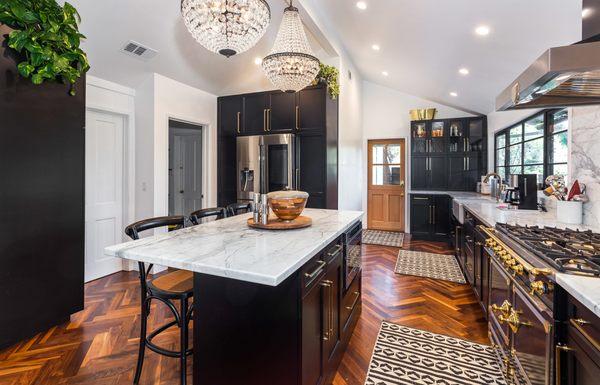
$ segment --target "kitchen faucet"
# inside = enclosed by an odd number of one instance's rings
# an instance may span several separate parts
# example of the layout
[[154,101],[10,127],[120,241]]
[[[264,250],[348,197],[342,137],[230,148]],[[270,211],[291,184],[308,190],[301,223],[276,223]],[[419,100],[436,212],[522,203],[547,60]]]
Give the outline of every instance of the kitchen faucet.
[[495,189],[493,187],[491,190],[491,195],[495,197],[497,202],[501,201],[500,200],[501,193],[502,187],[502,177],[498,174],[494,172],[491,172],[486,175],[483,181],[483,183],[488,183],[490,179],[490,178],[495,177],[497,178],[499,183],[498,184]]

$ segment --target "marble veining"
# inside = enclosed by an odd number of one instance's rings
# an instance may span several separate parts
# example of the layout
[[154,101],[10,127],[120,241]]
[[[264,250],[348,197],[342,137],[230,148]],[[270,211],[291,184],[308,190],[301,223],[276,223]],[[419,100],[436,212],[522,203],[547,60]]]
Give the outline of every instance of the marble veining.
[[600,278],[596,277],[587,277],[568,274],[556,273],[556,282],[570,294],[599,317],[600,317]]
[[576,179],[586,184],[587,188],[587,194],[590,200],[589,202],[583,205],[584,217],[584,223],[589,226],[600,227],[600,151],[597,150],[600,145],[600,107],[596,106],[572,108],[571,117],[570,150],[570,180],[573,181]]
[[240,215],[142,239],[108,247],[104,250],[107,255],[175,268],[273,286],[277,286],[352,225],[362,218],[363,212],[310,209],[306,209],[302,214],[312,218],[313,226],[304,229],[277,231],[254,229],[248,227],[246,223],[251,214]]

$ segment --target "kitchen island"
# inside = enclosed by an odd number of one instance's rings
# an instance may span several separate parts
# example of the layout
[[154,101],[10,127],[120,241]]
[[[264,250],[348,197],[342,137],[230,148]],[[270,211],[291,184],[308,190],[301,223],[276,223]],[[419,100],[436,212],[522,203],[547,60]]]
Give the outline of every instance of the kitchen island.
[[246,223],[249,215],[241,215],[150,237],[106,248],[106,254],[131,260],[162,265],[194,272],[194,384],[226,385],[239,383],[250,384],[313,385],[330,382],[340,361],[361,310],[360,296],[361,278],[359,273],[346,291],[344,283],[344,233],[353,227],[360,226],[362,212],[306,209],[303,215],[313,218],[313,226],[303,229],[284,231],[268,231],[249,228]]

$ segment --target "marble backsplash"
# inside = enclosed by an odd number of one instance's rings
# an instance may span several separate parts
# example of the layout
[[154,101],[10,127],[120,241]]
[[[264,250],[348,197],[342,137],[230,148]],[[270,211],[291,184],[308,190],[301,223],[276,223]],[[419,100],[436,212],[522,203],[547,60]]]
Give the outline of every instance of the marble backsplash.
[[600,228],[600,106],[592,106],[590,107],[575,107],[571,109],[570,161],[570,180],[573,181],[576,179],[587,185],[587,194],[590,200],[588,203],[584,204],[584,224],[590,226]]

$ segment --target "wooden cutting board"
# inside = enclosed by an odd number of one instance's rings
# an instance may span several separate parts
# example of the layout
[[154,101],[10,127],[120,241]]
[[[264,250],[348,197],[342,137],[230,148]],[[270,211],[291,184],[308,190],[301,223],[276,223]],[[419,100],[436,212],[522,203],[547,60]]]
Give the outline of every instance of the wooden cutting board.
[[264,225],[260,223],[255,223],[253,218],[249,218],[247,221],[248,226],[255,228],[271,230],[286,230],[303,228],[308,227],[312,225],[312,220],[310,217],[302,216],[297,217],[294,221],[284,221],[274,216],[270,216],[268,222],[268,224]]

